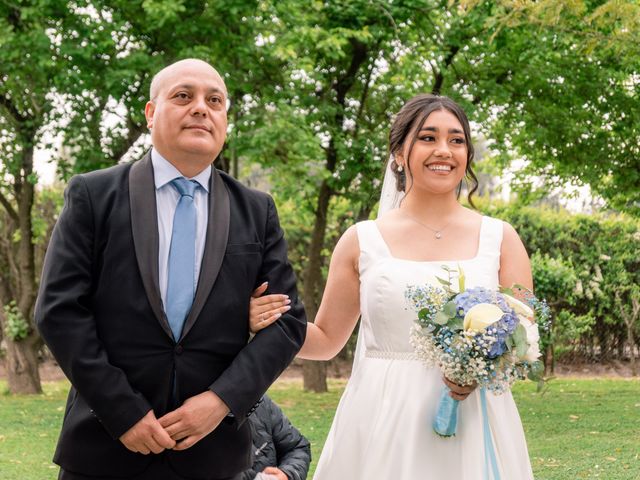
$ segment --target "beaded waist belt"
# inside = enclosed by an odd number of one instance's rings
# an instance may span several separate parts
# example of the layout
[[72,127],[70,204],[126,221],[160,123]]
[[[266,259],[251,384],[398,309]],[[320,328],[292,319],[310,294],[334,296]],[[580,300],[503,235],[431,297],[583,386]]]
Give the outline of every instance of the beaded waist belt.
[[365,357],[370,358],[380,359],[399,360],[408,360],[419,361],[420,359],[415,353],[411,352],[384,351],[378,350],[366,350]]

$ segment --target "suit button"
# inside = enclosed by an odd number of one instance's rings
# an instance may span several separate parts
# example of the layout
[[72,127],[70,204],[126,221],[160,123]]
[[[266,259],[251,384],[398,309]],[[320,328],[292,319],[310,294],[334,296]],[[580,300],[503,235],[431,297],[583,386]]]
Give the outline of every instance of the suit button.
[[179,355],[180,354],[183,352],[183,348],[182,345],[176,345],[174,349],[174,352]]

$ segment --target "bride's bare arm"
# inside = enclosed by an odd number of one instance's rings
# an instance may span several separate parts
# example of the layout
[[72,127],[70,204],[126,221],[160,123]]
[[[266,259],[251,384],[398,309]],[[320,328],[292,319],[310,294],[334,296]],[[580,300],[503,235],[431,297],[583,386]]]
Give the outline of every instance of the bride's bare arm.
[[[337,243],[332,256],[323,297],[314,323],[308,323],[306,341],[298,354],[301,358],[317,360],[327,360],[334,357],[345,345],[356,324],[360,311],[358,261],[360,250],[355,226],[346,231]],[[254,292],[250,307],[250,330],[255,333],[276,321],[282,313],[288,309],[287,298],[282,295],[273,294],[262,297],[259,296],[267,289],[264,285]]]
[[520,238],[514,228],[509,224],[503,221],[503,239],[501,247],[499,278],[500,285],[507,287],[511,287],[516,284],[521,285],[533,292],[533,283],[530,260],[523,244]]
[[346,231],[338,242],[332,255],[326,284],[321,304],[314,322],[307,325],[307,336],[304,344],[298,355],[302,358],[314,360],[327,360],[332,358],[344,347],[356,324],[360,311],[358,260],[360,252],[356,229],[354,225]]

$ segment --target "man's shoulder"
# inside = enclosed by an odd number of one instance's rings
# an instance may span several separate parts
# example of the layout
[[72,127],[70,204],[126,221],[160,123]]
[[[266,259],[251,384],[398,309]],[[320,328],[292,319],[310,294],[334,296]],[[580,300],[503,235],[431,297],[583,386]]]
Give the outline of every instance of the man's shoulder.
[[108,184],[119,183],[118,180],[123,180],[127,178],[133,162],[128,162],[115,165],[101,169],[79,174],[74,177],[75,178],[82,179],[88,186],[93,187]]

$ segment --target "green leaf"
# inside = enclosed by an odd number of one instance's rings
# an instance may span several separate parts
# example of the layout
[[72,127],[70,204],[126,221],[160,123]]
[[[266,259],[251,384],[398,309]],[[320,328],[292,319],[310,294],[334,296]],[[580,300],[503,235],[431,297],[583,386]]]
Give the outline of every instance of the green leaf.
[[505,341],[505,343],[509,351],[511,351],[514,345],[514,342],[512,336],[508,336]]
[[425,321],[429,320],[429,310],[425,308],[422,308],[418,313],[418,318],[423,321]]
[[436,276],[436,278],[438,281],[440,283],[445,286],[449,287],[451,286],[451,282],[448,280],[446,280]]
[[526,343],[527,336],[525,327],[521,324],[518,324],[512,336],[516,344],[521,341],[525,342]]
[[530,367],[530,371],[528,373],[526,377],[533,381],[543,381],[544,367],[543,362],[537,361],[532,363]]
[[443,311],[449,318],[453,318],[456,316],[457,312],[457,306],[455,302],[451,301],[444,305]]
[[525,340],[519,339],[515,339],[516,351],[516,355],[521,358],[525,355],[528,349],[528,344]]
[[441,325],[445,325],[449,321],[449,317],[443,312],[438,312],[435,316],[433,320],[436,324]]
[[460,318],[452,318],[447,322],[447,326],[452,330],[456,331],[460,331],[463,330],[463,320]]

